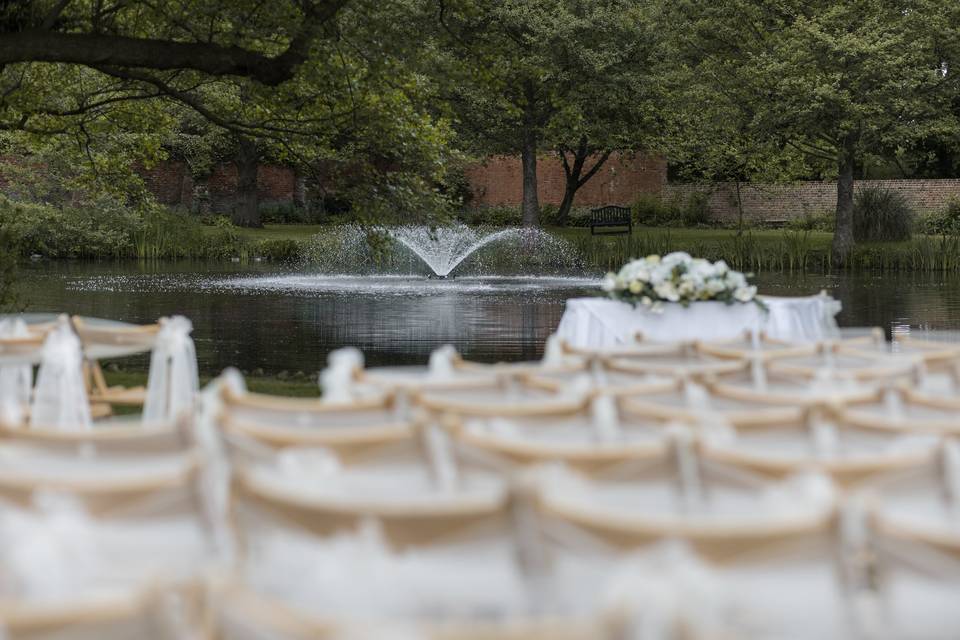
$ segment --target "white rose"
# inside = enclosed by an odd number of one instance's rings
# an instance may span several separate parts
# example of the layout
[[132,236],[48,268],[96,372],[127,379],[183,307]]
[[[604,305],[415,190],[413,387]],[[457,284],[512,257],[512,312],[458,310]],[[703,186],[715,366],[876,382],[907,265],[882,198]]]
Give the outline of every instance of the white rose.
[[659,264],[661,260],[660,256],[656,254],[652,254],[645,258],[646,262],[652,265]]
[[726,287],[725,283],[721,280],[717,279],[709,279],[705,284],[705,289],[709,294],[714,295],[724,291]]
[[680,297],[675,285],[669,281],[665,281],[660,283],[655,287],[655,291],[660,298],[673,302],[678,301]]
[[669,265],[674,266],[681,264],[688,264],[692,259],[688,253],[684,252],[672,252],[663,257],[662,262]]
[[629,291],[634,294],[637,294],[641,292],[643,288],[643,283],[638,280],[632,280],[629,285]]
[[740,287],[735,290],[733,295],[736,300],[743,303],[753,300],[757,291],[757,287],[753,286],[743,286],[745,287]]
[[612,273],[608,273],[603,280],[601,284],[601,289],[606,292],[613,292],[616,288],[616,276]]

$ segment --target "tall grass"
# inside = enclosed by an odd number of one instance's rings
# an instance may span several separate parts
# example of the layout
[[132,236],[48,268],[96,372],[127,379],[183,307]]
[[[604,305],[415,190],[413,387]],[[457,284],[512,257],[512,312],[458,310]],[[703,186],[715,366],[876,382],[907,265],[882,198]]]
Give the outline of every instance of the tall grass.
[[[631,259],[652,254],[662,254],[674,251],[685,251],[695,256],[713,260],[725,260],[732,268],[752,272],[789,272],[828,273],[834,270],[829,246],[813,241],[809,230],[786,230],[777,238],[759,238],[749,232],[739,236],[733,235],[728,239],[708,241],[691,240],[687,234],[679,238],[668,231],[645,231],[633,235],[599,239],[583,236],[572,240],[583,257],[586,267],[601,271],[614,271]],[[887,272],[910,271],[939,272],[960,272],[960,236],[945,235],[941,236],[920,236],[906,242],[866,244],[856,246],[844,269],[848,271],[872,271]]]

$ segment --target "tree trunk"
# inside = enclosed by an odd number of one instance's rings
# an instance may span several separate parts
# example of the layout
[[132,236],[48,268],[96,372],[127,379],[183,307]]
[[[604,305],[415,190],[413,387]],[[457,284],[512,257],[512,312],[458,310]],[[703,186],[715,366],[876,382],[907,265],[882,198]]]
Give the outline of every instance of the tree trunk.
[[262,226],[260,221],[257,176],[259,157],[255,141],[248,138],[239,138],[235,162],[237,169],[237,197],[232,217],[234,224],[245,227],[258,227]]
[[568,222],[569,215],[577,191],[597,173],[611,155],[611,150],[606,151],[597,159],[592,167],[584,175],[583,171],[587,158],[592,152],[586,137],[582,136],[579,141],[577,148],[573,152],[574,160],[572,165],[568,162],[565,150],[561,147],[558,151],[562,161],[565,174],[565,190],[562,202],[558,211],[557,224],[564,227]]
[[840,155],[837,188],[837,196],[835,220],[835,228],[832,245],[832,253],[835,266],[844,267],[854,245],[853,226],[855,142],[850,136],[844,142]]
[[537,141],[536,132],[529,126],[525,128],[522,151],[522,168],[523,184],[522,207],[522,223],[524,227],[539,227],[539,204],[537,191],[538,187],[537,170]]
[[736,193],[738,213],[738,225],[737,236],[742,236],[744,229],[744,213],[741,192],[741,182],[739,176],[736,181]]

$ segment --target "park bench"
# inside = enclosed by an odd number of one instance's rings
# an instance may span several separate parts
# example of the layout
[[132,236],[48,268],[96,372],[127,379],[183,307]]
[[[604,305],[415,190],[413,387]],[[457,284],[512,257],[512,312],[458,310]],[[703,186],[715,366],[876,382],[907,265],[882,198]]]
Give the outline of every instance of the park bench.
[[[632,233],[632,222],[631,209],[627,207],[612,205],[608,205],[590,210],[590,223],[591,235],[628,234]],[[597,232],[597,228],[604,229],[611,229],[613,230]]]
[[762,221],[764,226],[778,228],[786,226],[790,223],[791,219],[786,217],[765,217]]

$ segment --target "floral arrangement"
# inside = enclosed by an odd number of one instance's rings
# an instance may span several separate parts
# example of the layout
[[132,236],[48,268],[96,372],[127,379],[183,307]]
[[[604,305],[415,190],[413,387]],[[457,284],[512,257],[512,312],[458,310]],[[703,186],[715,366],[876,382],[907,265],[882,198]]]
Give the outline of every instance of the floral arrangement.
[[664,302],[679,303],[685,307],[696,301],[720,301],[728,304],[752,302],[762,307],[762,302],[756,297],[757,287],[749,285],[745,274],[730,269],[723,259],[714,263],[704,259],[696,259],[684,252],[675,252],[664,256],[652,255],[631,261],[622,267],[618,273],[608,273],[602,284],[602,288],[611,298],[646,307],[654,311],[660,311]]

